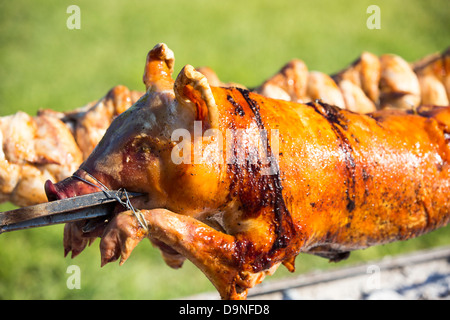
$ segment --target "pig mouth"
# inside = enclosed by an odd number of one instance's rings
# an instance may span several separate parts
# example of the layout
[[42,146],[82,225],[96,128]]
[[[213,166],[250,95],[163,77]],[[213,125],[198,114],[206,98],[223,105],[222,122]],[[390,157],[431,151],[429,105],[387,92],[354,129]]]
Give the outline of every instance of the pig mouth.
[[[79,177],[81,172],[77,171],[73,176],[66,179],[55,184],[49,180],[46,181],[44,188],[48,201],[54,201],[88,194],[107,189],[107,187],[101,187],[89,181],[87,181]],[[114,216],[129,209],[122,203],[116,201],[110,204],[108,215],[100,217],[76,222],[80,225],[83,225],[83,232],[84,236],[90,236],[92,229],[98,229],[98,227],[103,226]]]
[[69,188],[68,186],[62,186],[63,181],[59,186],[55,184],[49,180],[47,180],[44,186],[45,191],[47,198],[49,202],[76,196],[76,194],[73,188]]
[[[102,190],[106,190],[83,179],[79,180],[73,178],[77,176],[73,176],[55,184],[49,180],[47,180],[44,186],[45,191],[47,198],[49,202],[88,194],[101,191]],[[111,212],[116,214],[130,209],[124,206],[124,202],[119,203],[117,200],[112,207]]]
[[[55,184],[52,181],[48,180],[45,183],[44,188],[48,201],[52,201],[75,197],[92,193],[107,189],[109,189],[91,175],[82,169],[78,169],[72,176],[65,179]],[[85,180],[87,179],[92,180],[92,181]]]
[[[49,202],[74,197],[100,191],[92,186],[83,186],[76,183],[74,184],[73,178],[69,178],[55,184],[48,180],[46,182],[44,186],[46,195]],[[107,222],[111,219],[113,215],[119,213],[119,210],[123,211],[123,207],[117,204],[111,204],[109,214],[105,216],[75,222],[81,232],[80,235],[83,237],[97,236],[101,234],[106,226]]]
[[[110,213],[106,216],[79,221],[71,223],[71,241],[74,243],[84,243],[82,239],[102,237],[105,229],[109,222],[117,215],[128,210],[124,205],[118,202],[111,203]],[[100,186],[89,184],[72,176],[55,184],[49,180],[44,184],[45,191],[48,201],[54,201],[78,196],[96,192],[101,190]],[[182,264],[184,257],[168,245],[149,236],[149,238],[153,245],[159,248],[168,264],[173,268],[179,268]],[[78,255],[84,248],[85,244],[80,249],[76,245],[70,244],[65,250],[65,256],[72,249],[72,257]],[[144,199],[144,203],[132,203],[138,207],[146,207]],[[75,241],[73,237],[74,233],[78,235]],[[85,173],[77,171],[74,175],[78,173]],[[65,237],[67,236],[65,231]]]

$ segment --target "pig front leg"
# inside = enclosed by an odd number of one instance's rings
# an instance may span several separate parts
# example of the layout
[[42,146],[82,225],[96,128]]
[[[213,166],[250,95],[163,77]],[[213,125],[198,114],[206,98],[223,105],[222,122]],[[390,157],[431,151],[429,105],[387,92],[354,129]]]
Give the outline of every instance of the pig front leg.
[[85,221],[77,221],[79,222],[67,223],[64,227],[64,238],[63,242],[64,248],[64,256],[66,257],[72,251],[71,258],[75,258],[78,255],[84,250],[87,245],[93,242],[94,238],[86,237],[83,233],[82,228],[84,225]]
[[155,209],[153,210],[142,210],[149,228],[147,233],[140,227],[132,212],[128,211],[117,215],[108,225],[102,237],[100,246],[102,261],[102,266],[109,262],[115,261],[121,257],[120,265],[124,263],[134,248],[143,238],[148,237],[161,242],[175,250],[196,265],[208,278],[216,288],[223,299],[246,299],[247,290],[262,281],[265,275],[274,273],[279,264],[275,264],[271,269],[255,273],[243,269],[236,237],[220,232],[201,222],[191,217],[182,215],[163,209]]

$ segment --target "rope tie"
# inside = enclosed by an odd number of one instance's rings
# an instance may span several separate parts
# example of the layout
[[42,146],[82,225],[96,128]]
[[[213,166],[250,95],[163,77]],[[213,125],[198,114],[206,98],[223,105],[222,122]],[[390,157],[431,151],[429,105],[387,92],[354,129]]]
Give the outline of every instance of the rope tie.
[[[107,191],[112,191],[92,175],[85,171],[87,175],[88,175],[95,181],[100,185],[97,185],[75,174],[71,175],[75,178],[99,189],[104,192],[107,197],[111,199],[114,199],[124,207],[129,210],[132,211],[138,222],[141,227],[148,233],[148,225],[145,219],[143,213],[139,209],[135,209],[131,203],[126,189],[119,189],[112,197]],[[123,194],[126,196],[126,201],[121,200]]]

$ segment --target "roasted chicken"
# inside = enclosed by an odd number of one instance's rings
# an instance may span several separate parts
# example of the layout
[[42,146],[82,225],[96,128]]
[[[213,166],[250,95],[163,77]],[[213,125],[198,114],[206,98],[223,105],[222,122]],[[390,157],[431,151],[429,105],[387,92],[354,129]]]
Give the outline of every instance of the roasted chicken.
[[378,57],[371,53],[365,52],[347,68],[331,76],[315,71],[309,72],[305,64],[300,60],[292,60],[282,68],[279,72],[259,86],[255,91],[268,97],[297,102],[306,102],[320,99],[324,102],[355,112],[366,113],[385,108],[406,109],[412,110],[420,105],[429,105],[448,106],[450,95],[450,48],[444,52],[427,57],[413,64],[409,64],[399,56],[391,54],[385,54]]
[[[160,249],[166,262],[177,269],[187,258],[205,273],[224,299],[244,299],[247,291],[282,264],[293,271],[295,257],[300,253],[310,253],[336,261],[346,258],[350,251],[390,242],[412,238],[446,225],[450,218],[450,107],[421,106],[411,110],[386,109],[367,114],[354,113],[320,101],[301,103],[272,99],[244,89],[211,86],[205,76],[189,65],[185,66],[174,81],[171,76],[173,69],[173,54],[165,44],[158,44],[148,53],[144,76],[147,92],[130,108],[116,117],[95,149],[72,176],[58,183],[46,182],[45,187],[49,201],[98,191],[102,187],[147,193],[147,197],[135,199],[131,204],[141,211],[146,221],[145,226],[138,222],[133,212],[116,209],[111,219],[99,221],[83,233],[84,221],[66,225],[64,235],[65,253],[79,254],[92,238],[101,237],[100,245],[102,265],[120,259],[122,264],[141,240],[148,238]],[[393,92],[384,87],[378,92],[368,83],[360,88],[372,98]],[[293,86],[285,92],[290,96],[303,91]]]
[[24,206],[46,201],[45,195],[42,191],[42,185],[47,180],[59,181],[70,175],[82,163],[82,155],[69,129],[60,121],[53,117],[43,115],[32,117],[22,112],[18,112],[14,115],[0,118],[0,139],[3,143],[3,147],[0,151],[0,201],[10,201],[20,206]]
[[83,107],[75,110],[63,113],[46,109],[39,112],[36,116],[32,117],[22,111],[10,116],[0,117],[0,159],[0,202],[9,201],[19,206],[26,206],[47,201],[43,186],[46,180],[60,181],[71,175],[74,171],[91,152],[102,137],[112,120],[119,114],[130,107],[143,93],[132,91],[123,86],[116,86],[109,91],[106,96],[95,103],[90,103]]

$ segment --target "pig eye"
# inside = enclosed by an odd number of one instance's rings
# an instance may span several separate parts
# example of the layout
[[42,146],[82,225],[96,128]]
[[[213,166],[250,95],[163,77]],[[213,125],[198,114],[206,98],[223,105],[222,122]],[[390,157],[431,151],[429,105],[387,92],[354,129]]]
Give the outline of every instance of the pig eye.
[[142,153],[150,153],[151,151],[150,147],[146,145],[142,145],[141,147],[140,145],[139,152]]
[[145,159],[149,159],[152,155],[152,150],[149,146],[145,144],[141,144],[135,148],[135,152],[134,152],[138,158]]
[[124,154],[128,159],[134,159],[138,161],[149,161],[160,156],[161,149],[164,148],[164,143],[158,138],[142,134],[129,141],[130,142],[126,144]]
[[149,160],[157,155],[158,152],[157,143],[148,137],[143,137],[139,139],[135,139],[132,144],[131,148],[129,148],[131,154],[135,154],[134,155],[137,159],[138,160]]

